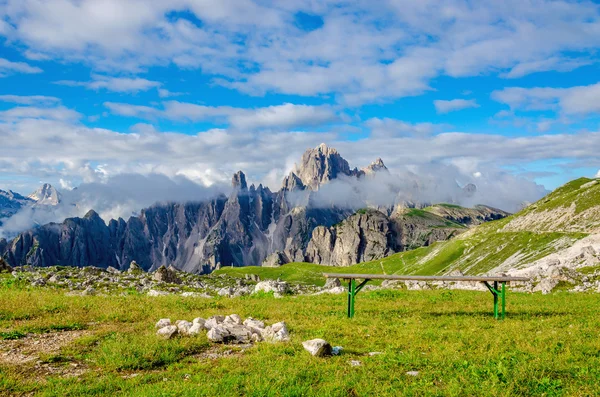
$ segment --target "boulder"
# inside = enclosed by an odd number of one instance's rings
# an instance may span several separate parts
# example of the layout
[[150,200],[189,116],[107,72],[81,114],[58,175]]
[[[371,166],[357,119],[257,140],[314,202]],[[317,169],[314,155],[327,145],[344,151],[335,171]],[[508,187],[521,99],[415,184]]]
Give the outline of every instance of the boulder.
[[154,272],[153,277],[155,281],[167,283],[172,284],[180,284],[182,283],[181,279],[177,276],[176,271],[171,270],[171,268],[166,268],[163,264]]
[[193,323],[193,325],[189,328],[188,333],[188,335],[197,335],[201,332],[205,330],[203,323],[202,324],[198,323]]
[[258,320],[254,319],[251,317],[250,317],[245,320],[244,320],[243,324],[250,327],[258,329],[264,329],[265,327],[265,325],[263,321]]
[[178,327],[174,325],[170,325],[159,329],[157,332],[157,335],[164,338],[165,339],[170,339],[176,335],[178,331]]
[[137,263],[134,259],[133,261],[131,261],[128,271],[128,273],[139,273],[143,272],[143,268],[139,265]]
[[262,263],[263,268],[264,267],[279,267],[288,262],[285,257],[285,256],[286,255],[279,251],[277,251],[267,257]]
[[543,295],[544,294],[548,294],[559,284],[559,280],[551,278],[545,278],[531,291],[536,292],[541,291]]
[[172,325],[171,322],[171,320],[167,318],[163,318],[165,319],[161,319],[156,323],[155,328],[164,328],[164,327]]
[[330,289],[335,288],[343,286],[342,285],[339,279],[337,278],[327,278],[324,287],[324,289]]
[[302,343],[304,349],[308,351],[312,355],[318,357],[323,357],[332,355],[332,348],[330,344],[326,341],[322,339],[312,339],[314,340],[309,340]]
[[228,325],[226,328],[229,334],[224,340],[230,343],[235,343],[244,344],[252,342],[252,336],[253,334],[249,328],[245,326],[241,325]]
[[176,323],[177,329],[178,327],[178,332],[183,335],[189,335],[191,327],[193,326],[193,323],[183,320],[177,320]]
[[204,325],[207,330],[209,330],[215,327],[220,324],[224,321],[225,317],[220,315],[215,315],[217,316],[213,316],[206,320]]
[[254,289],[254,294],[261,291],[267,293],[272,292],[283,295],[289,291],[289,286],[286,282],[280,281],[271,280],[262,281],[257,283]]
[[224,322],[226,324],[230,324],[241,325],[242,323],[242,321],[239,315],[235,314],[232,314],[225,317]]
[[200,317],[196,317],[198,318],[194,318],[192,322],[193,322],[194,326],[196,324],[200,324],[202,328],[203,326],[204,328],[206,320]]
[[120,274],[120,270],[117,269],[117,268],[110,266],[105,270],[109,273],[114,274]]
[[280,322],[260,330],[263,339],[267,341],[276,342],[280,342],[289,341],[289,333],[286,326],[285,322]]
[[207,334],[207,338],[211,341],[217,343],[223,343],[229,335],[229,332],[227,328],[222,325],[216,325],[209,330]]

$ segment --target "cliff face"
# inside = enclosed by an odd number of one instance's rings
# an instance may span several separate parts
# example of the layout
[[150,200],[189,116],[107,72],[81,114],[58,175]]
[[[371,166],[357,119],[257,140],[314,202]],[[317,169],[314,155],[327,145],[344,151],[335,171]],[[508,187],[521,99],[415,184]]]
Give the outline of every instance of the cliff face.
[[[344,266],[383,257],[395,252],[430,244],[434,241],[446,239],[466,229],[460,222],[466,215],[454,208],[438,213],[400,208],[389,214],[372,209],[357,211],[336,207],[316,208],[309,205],[311,197],[321,185],[341,175],[358,177],[388,170],[380,159],[360,171],[350,168],[347,162],[333,149],[322,145],[305,153],[299,166],[285,179],[281,190],[273,192],[262,186],[248,186],[245,176],[241,170],[232,177],[232,191],[228,197],[223,195],[202,202],[168,203],[153,206],[143,210],[139,216],[124,219],[110,220],[107,224],[92,210],[82,218],[70,218],[59,224],[50,224],[22,233],[12,241],[0,240],[0,251],[11,265],[53,266],[51,265],[114,267],[125,270],[134,259],[144,270],[153,270],[163,265],[194,273],[208,273],[221,266],[260,266],[263,262],[276,264],[295,261],[303,261]],[[495,217],[491,209],[489,214],[469,213],[469,217]],[[295,194],[302,194],[307,203],[298,203],[292,199]]]

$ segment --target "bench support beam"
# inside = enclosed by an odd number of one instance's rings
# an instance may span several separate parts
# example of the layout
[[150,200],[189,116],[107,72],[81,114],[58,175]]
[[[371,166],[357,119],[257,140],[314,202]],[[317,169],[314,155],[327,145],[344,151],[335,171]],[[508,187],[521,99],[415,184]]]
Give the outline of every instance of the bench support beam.
[[[506,291],[506,282],[501,282],[501,289],[498,289],[498,281],[494,281],[493,288],[487,281],[483,281],[483,282],[492,294],[494,299],[494,317],[497,319],[505,319],[506,309],[505,301]],[[499,313],[499,299],[500,297],[502,309],[501,313]]]
[[348,311],[347,313],[349,318],[352,318],[354,315],[354,309],[355,297],[358,293],[366,284],[371,279],[366,279],[357,286],[356,285],[356,280],[353,278],[348,280],[349,284],[348,285]]

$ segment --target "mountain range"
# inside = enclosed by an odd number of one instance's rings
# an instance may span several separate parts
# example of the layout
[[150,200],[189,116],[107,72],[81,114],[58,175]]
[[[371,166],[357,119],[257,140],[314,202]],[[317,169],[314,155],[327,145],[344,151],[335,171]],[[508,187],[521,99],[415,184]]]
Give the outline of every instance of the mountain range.
[[26,197],[10,190],[6,191],[0,190],[0,227],[2,224],[2,220],[9,218],[24,208],[29,207],[56,206],[61,202],[61,195],[54,187],[49,184],[43,184],[41,187]]
[[[362,169],[350,168],[349,163],[334,149],[323,144],[305,152],[300,161],[284,179],[281,188],[275,192],[261,185],[248,185],[245,174],[239,170],[232,178],[232,190],[228,195],[220,194],[211,199],[200,201],[159,203],[142,210],[139,216],[111,220],[107,223],[92,209],[82,218],[69,218],[61,223],[50,223],[21,233],[10,241],[0,240],[0,253],[12,265],[50,266],[54,265],[114,267],[125,270],[134,259],[144,270],[152,270],[164,265],[172,265],[181,270],[194,273],[208,273],[223,266],[276,266],[284,263],[309,261],[314,263],[343,266],[381,258],[391,254],[449,239],[483,222],[504,218],[509,213],[481,205],[470,209],[451,204],[438,205],[407,199],[405,193],[389,204],[366,200],[360,209],[355,204],[340,204],[339,196],[351,195],[358,190],[357,183],[370,183],[369,187],[388,182],[379,176],[390,173],[381,158]],[[19,205],[46,205],[60,202],[61,195],[47,184]],[[457,195],[472,196],[477,189],[473,184],[461,187],[456,183]],[[22,198],[13,194],[12,204]],[[418,183],[414,183],[413,189],[419,189]],[[341,186],[346,190],[336,191]]]

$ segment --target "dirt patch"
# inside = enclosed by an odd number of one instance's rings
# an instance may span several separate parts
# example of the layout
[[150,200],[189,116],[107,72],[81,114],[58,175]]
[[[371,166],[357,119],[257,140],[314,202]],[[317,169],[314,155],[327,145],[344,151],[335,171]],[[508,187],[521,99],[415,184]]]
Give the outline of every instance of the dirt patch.
[[49,362],[43,360],[46,358],[59,355],[62,348],[78,338],[89,334],[89,331],[78,331],[68,331],[43,334],[30,334],[23,338],[15,340],[0,340],[0,367],[5,366],[16,367],[21,371],[27,373],[32,373],[37,377],[43,377],[51,375],[66,376],[79,376],[89,369],[82,363],[69,361]]

